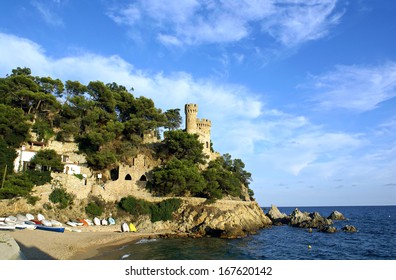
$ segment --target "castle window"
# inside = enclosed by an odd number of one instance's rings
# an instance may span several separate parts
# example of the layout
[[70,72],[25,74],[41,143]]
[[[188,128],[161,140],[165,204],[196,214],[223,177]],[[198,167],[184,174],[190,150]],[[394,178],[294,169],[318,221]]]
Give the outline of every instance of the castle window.
[[147,181],[147,177],[144,175],[142,175],[139,180],[140,181]]
[[132,180],[132,178],[130,174],[128,174],[125,176],[125,180]]
[[209,148],[209,142],[206,142],[206,148]]

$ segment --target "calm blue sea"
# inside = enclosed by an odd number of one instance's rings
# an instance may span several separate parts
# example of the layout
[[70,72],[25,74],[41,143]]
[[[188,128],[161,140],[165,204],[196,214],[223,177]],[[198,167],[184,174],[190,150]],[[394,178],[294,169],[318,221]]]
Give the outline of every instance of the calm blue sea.
[[[353,225],[358,228],[358,233],[346,233],[341,231],[331,234],[316,232],[310,233],[305,229],[295,228],[288,226],[274,226],[270,228],[261,230],[256,234],[241,239],[229,240],[214,238],[186,239],[165,239],[143,240],[115,249],[105,251],[94,259],[115,260],[125,259],[132,260],[364,260],[396,260],[396,206],[369,206],[347,207],[297,207],[302,211],[312,212],[316,211],[326,217],[334,210],[340,211],[349,220],[345,221],[335,221],[335,227],[339,229],[348,224]],[[294,207],[279,207],[279,211],[289,214],[293,211]],[[310,244],[312,249],[307,249]],[[264,208],[265,214],[268,210]]]

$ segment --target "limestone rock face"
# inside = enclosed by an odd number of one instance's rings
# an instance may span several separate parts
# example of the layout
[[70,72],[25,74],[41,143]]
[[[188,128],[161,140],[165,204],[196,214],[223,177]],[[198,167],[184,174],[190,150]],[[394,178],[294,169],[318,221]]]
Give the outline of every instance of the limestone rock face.
[[138,222],[137,227],[140,232],[177,232],[197,237],[204,236],[208,236],[226,238],[237,238],[245,236],[267,226],[271,225],[271,221],[257,204],[256,202],[249,202],[225,200],[220,200],[213,204],[205,204],[205,199],[193,199],[184,198],[184,202],[178,211],[174,215],[174,220],[172,221],[150,223],[149,220]]
[[278,208],[275,205],[271,205],[271,208],[266,215],[274,224],[287,224],[290,220],[290,219],[285,213],[281,213]]
[[333,211],[327,219],[336,220],[346,220],[345,216],[341,213],[338,211]]
[[256,202],[228,201],[219,201],[211,205],[200,204],[202,205],[185,204],[180,210],[175,222],[178,226],[178,230],[183,232],[192,233],[203,236],[209,236],[227,238],[233,238],[242,237],[250,233],[253,233],[264,227],[272,224],[271,220],[263,212]]
[[310,213],[306,212],[302,212],[296,208],[290,215],[290,225],[292,226],[304,228],[319,228],[332,225],[332,221],[323,217],[317,212]]

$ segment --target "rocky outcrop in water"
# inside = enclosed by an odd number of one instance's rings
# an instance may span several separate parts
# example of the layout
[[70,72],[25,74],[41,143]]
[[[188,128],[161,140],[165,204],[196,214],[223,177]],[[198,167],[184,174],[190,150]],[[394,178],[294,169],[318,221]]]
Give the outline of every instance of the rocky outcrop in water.
[[327,219],[336,220],[346,220],[345,216],[341,213],[338,211],[333,211]]
[[289,224],[290,219],[287,214],[283,213],[280,212],[278,208],[274,205],[271,205],[271,207],[267,214],[266,215],[272,222],[275,225]]
[[310,213],[306,212],[301,212],[297,207],[290,215],[290,225],[295,227],[306,228],[318,228],[333,225],[332,221],[323,217],[317,212]]
[[351,225],[347,225],[343,227],[342,230],[342,231],[349,232],[357,232],[357,228]]

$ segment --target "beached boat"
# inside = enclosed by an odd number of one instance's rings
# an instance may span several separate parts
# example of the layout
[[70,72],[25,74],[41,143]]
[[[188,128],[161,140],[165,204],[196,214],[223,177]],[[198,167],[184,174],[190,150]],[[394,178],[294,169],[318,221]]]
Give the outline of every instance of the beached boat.
[[130,223],[129,226],[129,231],[132,232],[136,232],[137,231],[136,228],[133,223]]
[[115,225],[115,219],[111,217],[109,217],[108,220],[108,224],[111,225]]
[[121,231],[124,232],[129,232],[129,227],[127,223],[122,223],[121,227]]
[[82,223],[83,226],[89,226],[88,222],[83,219],[79,219],[79,222]]
[[2,222],[0,224],[0,230],[15,230],[16,226],[15,228],[15,224],[9,224]]
[[31,221],[25,221],[24,224],[26,225],[26,229],[32,230],[36,229],[37,225],[33,222]]
[[89,226],[93,226],[94,224],[92,220],[88,219],[84,219],[87,223]]
[[7,223],[16,223],[18,221],[17,217],[13,216],[10,216],[6,217],[4,222]]
[[27,219],[27,220],[31,221],[29,220],[34,220],[34,216],[32,214],[28,213],[25,215]]
[[47,231],[58,232],[62,233],[66,230],[65,229],[64,227],[56,227],[40,225],[36,225],[36,230],[43,230]]
[[77,225],[77,223],[71,221],[67,221],[66,224],[67,225],[71,226],[72,227],[76,227]]
[[53,226],[51,222],[49,221],[51,220],[43,219],[39,221],[41,222],[41,224],[48,227],[52,227]]
[[38,214],[37,216],[37,220],[39,220],[40,221],[45,219],[45,218],[42,214]]
[[54,219],[50,220],[50,224],[51,223],[53,227],[62,227],[62,223],[56,220],[52,220]]
[[102,218],[101,225],[106,226],[108,225],[108,221],[104,218],[103,220]]
[[97,225],[101,225],[101,222],[99,218],[97,217],[96,216],[93,220],[94,224]]
[[18,213],[16,217],[18,222],[23,222],[28,220],[26,216],[26,215],[19,214]]

